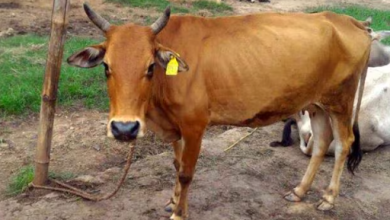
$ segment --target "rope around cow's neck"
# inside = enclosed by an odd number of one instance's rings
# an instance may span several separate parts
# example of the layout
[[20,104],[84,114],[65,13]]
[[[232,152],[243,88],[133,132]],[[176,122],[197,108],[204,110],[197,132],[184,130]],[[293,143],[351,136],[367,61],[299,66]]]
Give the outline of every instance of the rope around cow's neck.
[[91,194],[71,186],[62,182],[56,180],[50,179],[50,181],[51,181],[63,187],[64,188],[35,185],[32,183],[28,186],[33,187],[39,189],[43,189],[57,191],[73,194],[88,200],[95,201],[99,201],[108,199],[112,197],[118,192],[120,188],[123,184],[127,176],[131,163],[131,159],[133,155],[134,151],[134,145],[135,144],[131,143],[129,152],[127,156],[127,161],[124,172],[121,179],[116,188],[114,191],[108,194],[94,195]]

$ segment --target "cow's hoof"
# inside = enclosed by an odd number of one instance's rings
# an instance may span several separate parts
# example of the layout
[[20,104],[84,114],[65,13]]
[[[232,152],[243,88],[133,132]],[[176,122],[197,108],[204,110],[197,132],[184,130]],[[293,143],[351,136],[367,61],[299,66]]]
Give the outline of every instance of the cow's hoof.
[[173,213],[170,218],[170,220],[183,220],[185,219],[181,217],[176,215]]
[[334,204],[332,204],[324,200],[320,200],[318,204],[317,205],[317,209],[323,211],[328,211],[334,208]]
[[173,211],[173,204],[168,204],[170,205],[165,206],[164,210],[169,213],[172,213]]
[[287,195],[286,193],[284,197],[287,201],[294,202],[300,202],[301,200],[302,199],[293,192],[295,191],[292,191],[288,192]]
[[175,209],[175,204],[174,204],[172,199],[170,199],[166,204],[164,210],[169,213],[173,213],[174,207]]

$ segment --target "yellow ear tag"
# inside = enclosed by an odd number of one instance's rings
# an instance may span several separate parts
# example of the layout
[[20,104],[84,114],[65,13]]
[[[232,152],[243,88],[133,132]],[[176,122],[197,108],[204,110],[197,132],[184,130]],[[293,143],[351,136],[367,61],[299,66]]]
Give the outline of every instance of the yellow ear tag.
[[166,71],[166,75],[177,75],[178,73],[178,71],[179,65],[177,60],[176,57],[172,56],[171,57],[171,58],[167,65]]

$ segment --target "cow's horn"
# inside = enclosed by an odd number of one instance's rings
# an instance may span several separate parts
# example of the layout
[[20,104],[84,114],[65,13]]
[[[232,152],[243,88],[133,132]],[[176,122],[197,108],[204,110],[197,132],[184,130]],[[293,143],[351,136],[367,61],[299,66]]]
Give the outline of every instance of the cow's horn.
[[85,2],[83,6],[86,13],[90,20],[100,29],[104,32],[107,32],[110,27],[110,23],[98,14],[92,10],[88,4],[86,3]]
[[361,23],[366,27],[367,27],[371,26],[373,18],[372,20],[372,16],[369,16],[366,20]]
[[159,18],[151,25],[151,30],[152,28],[153,33],[157,35],[161,30],[165,27],[169,20],[171,11],[170,6],[168,6],[165,10],[163,15]]

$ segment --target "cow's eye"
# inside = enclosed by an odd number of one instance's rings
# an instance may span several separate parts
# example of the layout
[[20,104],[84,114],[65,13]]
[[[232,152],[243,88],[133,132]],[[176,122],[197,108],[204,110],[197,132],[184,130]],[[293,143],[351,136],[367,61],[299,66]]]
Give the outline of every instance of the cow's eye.
[[105,69],[105,76],[108,78],[110,74],[109,73],[109,68],[107,64],[103,62],[103,65]]
[[155,68],[155,63],[153,63],[148,67],[147,74],[146,74],[148,78],[149,76],[149,78],[153,76],[154,66]]

